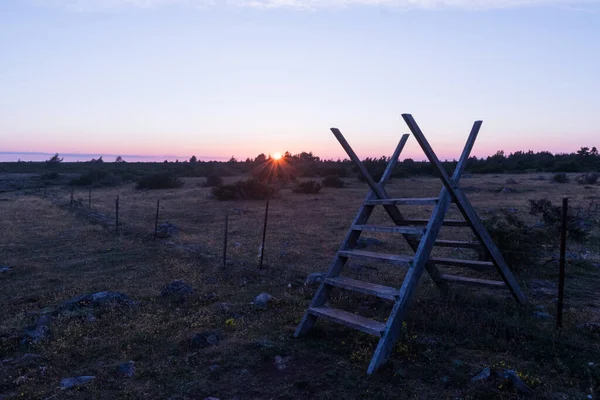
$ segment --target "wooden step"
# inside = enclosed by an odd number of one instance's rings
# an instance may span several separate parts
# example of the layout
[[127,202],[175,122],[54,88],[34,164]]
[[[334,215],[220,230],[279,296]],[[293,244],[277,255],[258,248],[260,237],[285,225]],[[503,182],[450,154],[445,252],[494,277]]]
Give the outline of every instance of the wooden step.
[[364,203],[367,205],[435,205],[439,200],[439,198],[435,197],[433,198],[394,198],[384,199],[368,200]]
[[452,240],[436,240],[435,242],[435,246],[442,247],[462,248],[475,249],[481,249],[482,247],[481,243],[477,242],[456,241]]
[[452,266],[465,267],[481,272],[488,271],[494,268],[494,264],[492,262],[472,260],[458,259],[452,258],[434,257],[429,259],[429,262],[440,265],[448,265]]
[[[397,225],[427,225],[429,221],[428,219],[405,219],[398,222]],[[470,225],[466,221],[462,220],[443,220],[443,226],[456,227],[467,227]]]
[[451,283],[455,283],[468,285],[481,286],[492,288],[506,288],[506,284],[502,281],[480,279],[449,275],[441,275],[440,280],[446,281]]
[[361,231],[381,232],[392,233],[397,233],[413,235],[423,235],[424,231],[424,227],[400,226],[391,226],[369,225],[353,225],[351,229]]
[[395,300],[399,294],[399,289],[394,288],[363,281],[351,279],[350,278],[338,276],[333,278],[326,278],[325,283],[332,286],[379,297],[384,299]]
[[382,253],[360,250],[344,250],[338,252],[338,255],[342,257],[353,258],[362,258],[384,260],[395,264],[402,265],[408,265],[412,261],[413,257],[404,255],[390,254]]
[[380,337],[382,336],[386,326],[384,323],[367,318],[345,311],[325,306],[321,306],[319,307],[311,307],[307,310],[310,314],[327,319],[334,322],[362,331],[366,333]]

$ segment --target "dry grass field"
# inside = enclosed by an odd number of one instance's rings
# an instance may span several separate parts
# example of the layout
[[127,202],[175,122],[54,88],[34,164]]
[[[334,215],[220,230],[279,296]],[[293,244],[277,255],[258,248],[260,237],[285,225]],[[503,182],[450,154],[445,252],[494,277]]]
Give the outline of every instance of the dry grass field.
[[[220,202],[210,198],[210,189],[202,187],[203,179],[188,178],[182,189],[139,191],[132,184],[92,191],[92,214],[87,208],[88,190],[75,190],[83,205],[69,209],[69,187],[55,187],[44,193],[0,192],[0,265],[12,270],[0,273],[0,399],[204,399],[211,396],[220,399],[508,399],[526,397],[500,375],[507,369],[515,370],[534,392],[528,398],[553,399],[585,399],[600,396],[600,335],[580,325],[600,322],[600,234],[597,227],[586,244],[569,241],[564,329],[559,336],[552,318],[535,318],[535,312],[554,314],[559,264],[550,262],[518,272],[518,278],[532,305],[520,309],[507,292],[455,286],[448,297],[442,297],[427,275],[422,278],[420,288],[408,314],[403,335],[388,364],[377,375],[367,376],[365,371],[377,342],[373,337],[320,320],[307,337],[294,340],[293,333],[317,287],[303,284],[307,274],[326,271],[367,191],[367,185],[351,179],[348,189],[325,188],[317,195],[298,194],[284,188],[270,204],[263,269],[257,268],[265,202]],[[529,214],[528,199],[547,198],[558,205],[562,196],[569,196],[572,207],[586,207],[600,203],[600,185],[556,184],[548,174],[466,175],[460,183],[483,220],[503,206],[533,225],[540,218]],[[346,276],[399,287],[405,270],[388,264],[350,263],[345,272]],[[393,197],[436,197],[442,185],[437,178],[417,177],[390,181],[388,188]],[[340,291],[332,299],[341,307],[375,318],[386,318],[390,308],[389,302]],[[106,307],[90,302],[67,308],[65,302],[80,295],[105,291],[121,292],[135,303]],[[160,222],[171,221],[181,232],[168,239],[152,239],[157,199],[161,199]],[[367,235],[380,240],[372,251],[411,253],[400,237],[385,234]],[[159,295],[165,286],[180,278],[195,290],[183,301]],[[23,334],[42,318],[49,330],[40,341]],[[441,238],[472,239],[467,228],[443,228]],[[62,378],[95,376],[88,384],[61,390]],[[429,218],[431,207],[402,206],[407,217]],[[229,214],[228,265],[222,266],[224,217]],[[117,372],[119,364],[133,360],[136,372],[131,378]],[[116,195],[120,200],[121,235],[115,234],[114,211]],[[263,291],[273,296],[265,310],[251,303]],[[469,380],[487,366],[491,367],[491,377],[474,383]],[[383,211],[372,216],[374,222],[389,223]],[[480,273],[454,269],[453,273],[484,278]],[[454,249],[436,249],[434,254],[459,255]]]

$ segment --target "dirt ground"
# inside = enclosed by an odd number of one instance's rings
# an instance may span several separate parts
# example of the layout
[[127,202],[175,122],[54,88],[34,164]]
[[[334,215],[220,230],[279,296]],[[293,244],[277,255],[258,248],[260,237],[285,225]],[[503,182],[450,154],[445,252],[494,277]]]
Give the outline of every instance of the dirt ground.
[[[350,178],[346,189],[326,188],[316,195],[297,194],[285,188],[270,202],[263,269],[258,268],[265,202],[220,202],[212,199],[201,178],[188,178],[181,190],[137,191],[132,184],[93,191],[88,211],[88,189],[75,189],[75,206],[70,207],[70,187],[54,187],[48,190],[0,192],[0,270],[0,335],[0,399],[204,399],[211,396],[220,399],[508,399],[515,398],[580,399],[597,398],[600,380],[600,346],[595,323],[600,323],[600,235],[596,230],[585,244],[569,240],[564,325],[560,335],[555,329],[558,264],[551,259],[517,276],[531,304],[521,309],[507,291],[455,286],[445,298],[425,275],[403,326],[404,333],[388,364],[373,377],[365,374],[377,338],[320,320],[307,337],[296,339],[292,335],[316,288],[303,282],[309,273],[326,271],[368,190],[366,185]],[[600,203],[600,185],[557,184],[544,173],[516,175],[465,175],[460,184],[484,220],[501,206],[534,225],[540,218],[529,214],[528,200],[546,197],[557,205],[563,196],[569,196],[571,207],[588,207]],[[344,275],[399,288],[406,269],[391,264],[349,263]],[[332,304],[382,320],[389,314],[390,302],[342,291],[333,293]],[[390,181],[388,188],[392,197],[435,197],[442,186],[436,178],[417,177]],[[378,241],[368,250],[412,254],[400,238],[387,234],[368,234]],[[64,304],[77,296],[108,291],[123,293],[130,299],[104,306],[89,299]],[[156,200],[160,199],[159,221],[177,225],[179,233],[167,239],[153,240]],[[184,280],[194,291],[183,298],[160,296],[162,289],[175,280]],[[511,369],[534,391],[523,395],[502,374]],[[444,228],[441,238],[471,240],[468,228]],[[401,206],[406,217],[429,218],[431,207]],[[63,378],[94,376],[88,383],[61,390]],[[224,215],[229,215],[227,266],[223,266]],[[476,255],[449,249],[436,249],[433,254],[470,258]],[[264,310],[251,302],[263,291],[273,297]],[[453,274],[491,279],[495,276],[449,267]],[[136,372],[130,375],[117,371],[120,365],[133,360]],[[120,235],[115,233],[115,198],[119,196]],[[490,366],[491,377],[472,383],[471,378]],[[389,223],[386,213],[376,212],[370,223]],[[454,209],[448,219],[460,216]]]

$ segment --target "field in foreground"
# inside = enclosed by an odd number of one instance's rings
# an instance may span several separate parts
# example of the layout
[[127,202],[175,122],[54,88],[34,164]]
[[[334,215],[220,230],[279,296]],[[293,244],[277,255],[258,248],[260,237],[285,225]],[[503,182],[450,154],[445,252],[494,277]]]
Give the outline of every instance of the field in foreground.
[[[600,385],[600,347],[595,323],[599,323],[600,239],[597,228],[585,244],[570,241],[564,330],[556,335],[554,319],[558,266],[550,253],[547,263],[520,271],[519,280],[530,299],[530,307],[518,308],[508,293],[455,286],[448,297],[442,297],[428,277],[424,277],[406,320],[404,334],[387,366],[371,378],[364,373],[377,342],[375,338],[321,320],[306,338],[293,339],[293,333],[316,287],[304,283],[308,273],[325,272],[367,191],[366,185],[353,181],[348,189],[325,189],[317,195],[295,194],[285,188],[270,206],[264,269],[257,269],[265,202],[219,202],[210,198],[200,179],[188,179],[183,189],[142,192],[129,185],[92,192],[92,211],[87,210],[88,191],[75,192],[76,206],[69,209],[69,188],[56,187],[46,193],[7,192],[0,194],[0,267],[10,267],[0,274],[0,398],[55,399],[71,398],[192,399],[285,399],[308,398],[504,399],[525,396],[501,376],[505,370],[515,370],[533,391],[533,398],[563,399],[596,398]],[[545,197],[557,204],[567,194],[573,206],[585,207],[600,200],[600,185],[557,184],[536,175],[485,175],[464,177],[462,185],[483,219],[500,206],[534,225],[538,219],[530,215],[527,200]],[[346,276],[399,287],[405,270],[390,265],[353,263],[346,270]],[[386,318],[390,303],[339,291],[333,299],[339,306],[375,318]],[[440,181],[433,178],[396,179],[390,183],[390,193],[399,197],[437,197]],[[390,235],[370,235],[372,251],[408,253],[406,245]],[[181,231],[169,239],[152,240],[157,197],[161,200],[160,221],[174,223]],[[194,290],[184,296],[161,296],[161,291],[174,280],[182,280]],[[222,265],[224,215],[229,214],[228,264]],[[61,390],[63,378],[94,376],[88,383]],[[429,218],[430,207],[402,207],[408,217]],[[444,228],[442,238],[471,238],[464,228]],[[123,233],[115,235],[114,206],[118,194]],[[252,303],[261,292],[274,297],[263,309]],[[489,366],[491,377],[472,383],[471,378]],[[127,296],[110,295],[73,299],[84,294],[113,291]],[[374,215],[374,221],[386,221],[384,213]]]

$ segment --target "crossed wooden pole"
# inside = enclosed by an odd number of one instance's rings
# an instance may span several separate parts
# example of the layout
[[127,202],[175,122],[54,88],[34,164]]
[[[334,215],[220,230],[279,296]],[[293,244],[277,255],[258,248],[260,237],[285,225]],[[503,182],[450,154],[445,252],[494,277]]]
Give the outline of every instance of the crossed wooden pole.
[[[392,156],[379,182],[375,182],[348,142],[337,128],[330,129],[368,184],[371,190],[366,197],[336,255],[325,278],[318,289],[295,333],[297,337],[306,334],[312,327],[319,316],[380,337],[379,342],[367,371],[370,375],[387,361],[392,349],[400,334],[403,321],[419,280],[425,269],[443,293],[447,292],[450,282],[492,287],[507,287],[518,303],[525,304],[527,300],[497,247],[459,185],[460,179],[480,129],[482,121],[475,122],[452,176],[448,174],[410,113],[402,117],[442,181],[443,185],[438,198],[420,199],[391,199],[384,187],[391,177],[401,153],[408,139],[408,134],[403,135]],[[490,255],[493,265],[503,281],[490,281],[442,274],[435,263],[457,265],[472,268],[486,267],[491,263],[466,260],[443,259],[429,257],[434,245],[484,248]],[[372,258],[409,266],[401,287],[397,289],[342,277],[340,275],[348,259],[353,257]],[[330,307],[326,303],[334,287],[377,296],[396,301],[385,324]],[[368,252],[354,250],[361,233],[366,231],[401,233],[415,253],[413,257]],[[480,243],[436,240],[442,225],[470,227]],[[397,205],[436,204],[429,220],[405,219]],[[382,205],[396,227],[366,225],[376,205]],[[444,218],[452,201],[464,217],[464,221],[451,221]],[[426,228],[411,226],[426,223]]]

